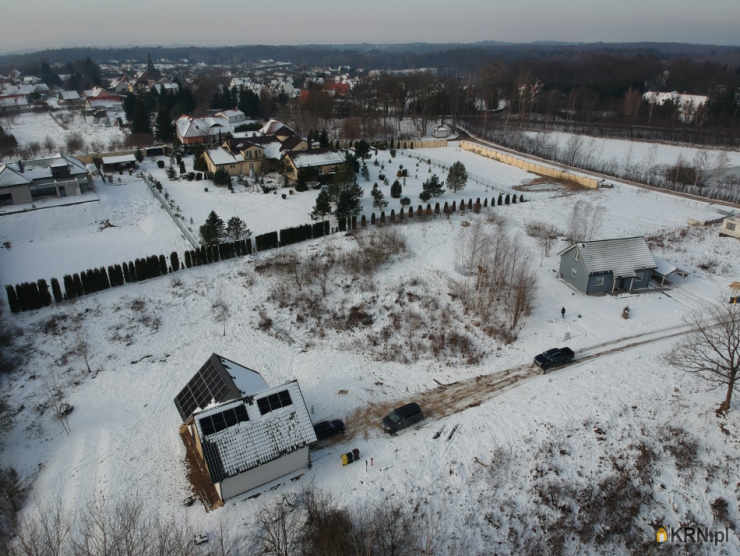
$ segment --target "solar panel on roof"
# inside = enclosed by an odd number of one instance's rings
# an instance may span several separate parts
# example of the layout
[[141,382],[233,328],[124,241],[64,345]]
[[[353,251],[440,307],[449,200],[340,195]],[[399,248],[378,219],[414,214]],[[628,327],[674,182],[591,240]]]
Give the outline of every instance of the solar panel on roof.
[[230,390],[230,386],[226,383],[224,378],[219,372],[214,363],[210,359],[188,383],[186,387],[181,391],[175,399],[176,403],[180,409],[184,419],[187,419],[196,409],[205,407],[213,401],[221,402]]

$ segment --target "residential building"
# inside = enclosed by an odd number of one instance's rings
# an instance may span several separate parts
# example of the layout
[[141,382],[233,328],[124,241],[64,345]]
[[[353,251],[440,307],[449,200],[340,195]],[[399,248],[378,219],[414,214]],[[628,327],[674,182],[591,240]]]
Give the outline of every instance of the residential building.
[[37,199],[45,197],[66,197],[77,196],[89,190],[92,184],[92,179],[85,165],[74,157],[59,154],[49,158],[12,162],[0,163],[0,205],[16,205],[30,203]]
[[557,254],[561,257],[559,271],[561,278],[577,290],[588,295],[600,293],[612,293],[618,291],[632,291],[647,288],[653,271],[657,265],[643,237],[631,237],[575,243]]
[[296,181],[298,178],[298,173],[300,169],[315,168],[320,175],[335,173],[345,160],[344,155],[330,148],[319,148],[292,152],[286,152],[285,158],[289,166],[288,178]]
[[317,440],[303,396],[297,381],[270,388],[259,373],[213,353],[208,360],[175,398],[175,404],[221,500],[227,500],[308,466],[310,462],[309,446]]
[[193,116],[183,115],[176,122],[176,133],[178,138],[182,144],[209,143],[218,142],[226,133],[230,133],[232,129],[226,118],[216,117],[212,117],[198,118]]

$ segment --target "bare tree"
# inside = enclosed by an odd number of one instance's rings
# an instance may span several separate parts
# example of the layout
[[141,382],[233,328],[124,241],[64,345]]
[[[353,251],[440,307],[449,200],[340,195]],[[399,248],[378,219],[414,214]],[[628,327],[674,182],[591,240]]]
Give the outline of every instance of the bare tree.
[[724,303],[720,300],[706,308],[693,310],[685,316],[684,321],[691,327],[691,333],[666,356],[666,360],[672,365],[686,372],[697,374],[712,385],[710,389],[726,388],[726,397],[720,408],[721,412],[729,410],[733,392],[737,387],[736,379],[740,363],[740,305]]
[[55,142],[51,136],[47,135],[44,140],[44,148],[48,154],[50,154],[56,151],[57,147]]
[[216,295],[212,305],[213,316],[215,321],[223,324],[223,337],[226,333],[226,325],[230,312],[229,308],[225,299],[223,288],[223,284],[220,282],[216,289]]
[[573,206],[569,219],[569,233],[571,241],[574,243],[586,241],[590,241],[596,233],[602,220],[601,216],[605,209],[601,206],[594,205],[584,200],[580,199]]
[[566,163],[571,166],[576,165],[581,156],[584,145],[584,140],[582,136],[577,134],[571,134],[566,141],[564,154],[566,158]]
[[692,161],[694,169],[694,186],[697,185],[704,169],[708,162],[709,156],[706,150],[702,149],[698,149],[695,154]]
[[62,425],[65,432],[69,435],[71,431],[67,417],[72,406],[63,402],[63,391],[60,385],[55,369],[51,368],[42,378],[42,389],[47,403],[52,409],[54,413],[54,417],[59,420]]
[[84,318],[82,314],[73,309],[69,319],[70,323],[70,328],[74,338],[74,342],[71,348],[71,352],[80,355],[85,362],[88,373],[92,372],[89,362],[89,351],[90,349],[83,331],[82,323]]
[[276,502],[270,506],[263,508],[258,517],[258,522],[252,537],[252,540],[261,554],[279,556],[290,556],[297,553],[303,519],[302,512],[281,500]]
[[32,510],[22,520],[15,539],[10,548],[9,556],[64,556],[71,553],[70,548],[70,538],[72,530],[72,521],[62,505],[61,499],[57,498],[53,501],[45,502],[36,499]]

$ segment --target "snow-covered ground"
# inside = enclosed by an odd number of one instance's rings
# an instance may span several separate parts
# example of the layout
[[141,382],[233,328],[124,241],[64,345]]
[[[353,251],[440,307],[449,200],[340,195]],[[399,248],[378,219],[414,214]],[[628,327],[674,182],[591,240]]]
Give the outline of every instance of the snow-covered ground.
[[[7,436],[1,462],[34,477],[33,493],[46,498],[57,494],[70,510],[96,497],[112,500],[135,491],[167,515],[183,515],[200,530],[214,530],[222,517],[250,525],[264,505],[311,482],[353,509],[392,496],[411,507],[444,512],[443,528],[466,544],[464,554],[547,553],[551,538],[572,518],[568,507],[582,496],[597,500],[593,537],[568,536],[563,542],[567,553],[648,553],[658,525],[695,524],[724,529],[722,519],[713,515],[712,504],[721,497],[729,501],[729,523],[737,524],[738,411],[720,419],[713,412],[723,393],[706,391],[706,384],[667,365],[661,357],[680,337],[626,348],[543,375],[536,374],[461,412],[432,411],[421,425],[389,438],[373,423],[356,435],[365,407],[423,399],[432,388],[481,375],[494,375],[531,362],[533,354],[566,343],[578,353],[624,338],[648,339],[678,330],[684,312],[726,295],[728,283],[740,276],[740,241],[717,236],[717,227],[670,234],[654,252],[690,273],[681,286],[668,291],[589,298],[576,293],[554,276],[564,240],[556,240],[548,256],[524,231],[525,222],[540,221],[566,231],[571,207],[582,198],[605,209],[595,238],[653,235],[683,225],[704,206],[625,186],[517,204],[494,209],[502,223],[484,225],[515,238],[522,249],[529,249],[539,279],[535,303],[513,343],[507,345],[483,334],[474,334],[484,355],[480,363],[454,365],[426,356],[407,364],[381,361],[357,342],[365,332],[350,329],[314,334],[296,319],[292,306],[278,309],[272,297],[281,283],[293,284],[291,277],[257,270],[281,251],[219,263],[81,298],[76,303],[8,317],[8,323],[25,331],[19,342],[30,344],[29,363],[3,386],[14,406],[23,406]],[[349,440],[312,452],[313,465],[298,482],[288,481],[252,500],[242,496],[207,514],[199,503],[187,509],[178,505],[189,493],[174,397],[213,351],[259,371],[270,386],[298,378],[313,419],[340,418],[347,420]],[[397,298],[408,299],[408,312],[425,310],[411,299],[429,296],[458,315],[463,314],[449,290],[462,220],[475,218],[469,214],[399,225],[408,247],[373,275],[356,280],[338,270],[331,275],[325,315],[344,315],[358,303],[378,306],[370,332],[381,324]],[[159,177],[182,211],[198,224],[213,209],[224,218],[237,213],[257,233],[306,222],[315,191],[282,198],[258,193],[202,192],[203,182],[169,182]],[[128,196],[115,211],[106,211],[104,188],[97,214],[76,214],[96,241],[84,242],[75,269],[96,265],[113,246],[99,239],[117,229],[95,230],[96,221],[127,222],[130,234],[151,240],[151,253],[169,253],[178,234],[146,191],[132,198],[150,208],[131,210]],[[0,252],[3,281],[9,265],[23,264],[32,277],[61,274],[48,268],[66,264],[67,251],[44,247],[44,256],[29,258],[39,220],[0,218],[3,234],[12,227],[13,249]],[[55,375],[73,409],[69,436],[44,408],[42,378]],[[527,182],[533,176],[486,159],[464,159],[470,170],[508,184]],[[356,239],[339,235],[294,246],[311,256],[354,249]],[[614,498],[632,499],[636,483],[647,501],[624,532],[608,519],[623,513]],[[69,318],[81,313],[93,375],[77,352]],[[354,447],[375,464],[341,467],[339,456]],[[421,164],[418,178],[408,178],[405,192],[416,202],[427,168]],[[225,329],[214,319],[212,306],[221,297],[230,307]],[[717,553],[734,554],[740,550],[737,534],[731,532],[730,543],[716,548]],[[451,148],[429,154],[453,162],[467,154]],[[275,321],[268,332],[259,329],[260,310],[268,310]],[[485,196],[472,184],[452,199]],[[403,166],[417,167],[399,156],[385,171]],[[450,326],[462,329],[471,324],[456,315]],[[370,164],[371,180],[362,184],[371,188],[379,169]],[[627,486],[612,479],[638,474]],[[73,206],[34,213],[68,212]],[[620,318],[624,306],[630,307],[630,319]],[[580,507],[580,519],[587,520],[587,508]],[[592,497],[594,488],[610,498]]]
[[[190,225],[196,234],[212,209],[225,221],[232,216],[238,216],[245,221],[253,233],[259,234],[310,222],[309,216],[318,194],[318,189],[288,195],[288,188],[279,188],[274,193],[264,194],[260,188],[251,185],[247,188],[239,185],[233,180],[235,194],[224,187],[215,187],[211,181],[168,181],[165,169],[158,169],[155,162],[147,160],[141,165],[141,171],[159,180],[187,221],[194,220]],[[371,212],[380,217],[380,210],[373,208],[370,192],[374,183],[378,184],[389,204],[385,210],[387,216],[393,208],[397,213],[401,207],[400,200],[391,198],[390,185],[397,179],[403,184],[404,178],[395,177],[401,166],[409,170],[402,196],[409,197],[414,208],[423,203],[418,197],[422,190],[422,183],[435,173],[444,182],[448,173],[435,165],[429,165],[414,158],[398,153],[394,159],[388,151],[379,151],[367,161],[370,179],[366,180],[358,175],[359,182],[365,191],[362,201],[363,212],[369,220]],[[508,188],[512,186],[527,183],[537,176],[517,168],[482,158],[457,148],[457,142],[446,148],[422,149],[412,152],[448,160],[449,164],[462,160],[470,172],[493,178],[497,186]],[[497,196],[498,192],[472,181],[459,193],[448,191],[434,201],[439,203],[473,199]],[[193,157],[185,157],[186,171],[192,171]],[[387,177],[389,185],[385,186],[379,178],[381,174]],[[168,166],[170,159],[163,159]],[[377,157],[378,166],[373,165]]]
[[[111,141],[122,142],[127,137],[120,127],[112,125],[108,127],[101,123],[94,123],[92,116],[83,117],[79,112],[63,111],[53,112],[53,118],[51,113],[23,113],[1,123],[6,133],[14,135],[20,148],[34,141],[40,143],[43,149],[45,139],[49,136],[56,146],[56,150],[64,150],[65,140],[71,134],[79,132],[87,145],[93,142],[99,143],[104,147],[100,150],[108,149]],[[54,118],[58,119],[65,115],[71,119],[64,129]],[[83,152],[90,150],[88,146]]]
[[[664,166],[675,165],[679,156],[683,156],[685,160],[684,164],[691,164],[699,150],[706,152],[708,156],[706,167],[712,169],[716,163],[718,155],[722,152],[726,153],[729,166],[740,166],[740,152],[732,150],[700,149],[684,146],[670,145],[658,143],[640,142],[618,139],[583,136],[582,156],[586,156],[587,151],[593,154],[593,159],[607,161],[614,159],[620,164],[624,164],[627,159],[630,165],[639,165],[646,166],[655,165]],[[544,135],[556,143],[560,151],[564,150],[569,140],[575,134],[560,132],[549,132]],[[536,136],[538,132],[526,132],[528,136],[532,137]],[[650,148],[654,148],[654,160],[648,160],[652,155]]]
[[[141,180],[111,185],[102,183],[96,178],[96,191],[99,201],[67,206],[61,206],[0,216],[0,243],[9,242],[9,247],[0,248],[0,280],[4,285],[55,277],[61,281],[64,274],[115,264],[154,254],[168,256],[171,251],[182,251],[191,248],[173,222]],[[94,198],[94,194],[85,194],[79,199]]]

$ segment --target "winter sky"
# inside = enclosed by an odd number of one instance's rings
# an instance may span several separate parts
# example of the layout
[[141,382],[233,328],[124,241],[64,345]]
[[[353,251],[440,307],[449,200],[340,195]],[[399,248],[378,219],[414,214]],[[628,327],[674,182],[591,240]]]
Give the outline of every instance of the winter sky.
[[558,0],[313,0],[245,1],[241,0],[25,0],[6,6],[0,42],[0,52],[62,46],[183,45],[192,44],[312,44],[439,42],[471,42],[489,40],[524,42],[549,40],[575,42],[615,42],[658,41],[740,45],[740,1],[736,0]]

